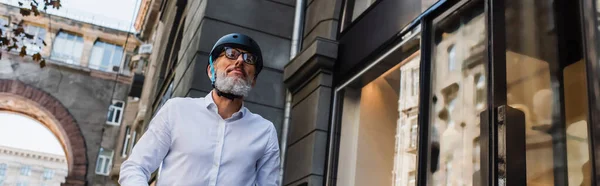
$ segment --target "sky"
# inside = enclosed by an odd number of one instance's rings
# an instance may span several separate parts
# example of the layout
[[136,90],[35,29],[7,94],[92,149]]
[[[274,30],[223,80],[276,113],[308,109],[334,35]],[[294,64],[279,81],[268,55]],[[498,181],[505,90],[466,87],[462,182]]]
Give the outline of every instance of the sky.
[[57,137],[47,128],[36,120],[24,115],[8,112],[0,112],[0,145],[5,146],[29,150],[60,155],[64,156],[64,152]]
[[[48,8],[48,12],[54,15],[57,15],[95,24],[125,31],[135,32],[132,25],[135,20],[139,6],[142,0],[61,0],[62,7],[59,10]],[[4,3],[18,6],[18,2],[26,2],[29,0],[0,0],[0,3]],[[37,2],[43,2],[43,0],[37,0]]]

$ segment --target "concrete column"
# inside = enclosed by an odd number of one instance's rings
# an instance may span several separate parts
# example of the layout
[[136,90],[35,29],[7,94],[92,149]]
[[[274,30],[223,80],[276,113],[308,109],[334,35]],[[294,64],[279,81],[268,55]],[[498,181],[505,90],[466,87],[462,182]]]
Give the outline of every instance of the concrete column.
[[330,40],[317,37],[314,42],[289,63],[284,70],[284,83],[291,91],[293,95],[292,102],[291,118],[287,143],[287,149],[283,185],[286,186],[293,186],[305,184],[310,185],[323,185],[327,150],[328,132],[332,94],[332,71],[334,63],[337,57],[337,52],[338,44]]
[[44,38],[44,41],[46,44],[47,45],[42,47],[42,51],[39,53],[45,58],[49,58],[51,54],[53,44],[53,40],[57,35],[57,33],[58,29],[54,29],[50,30],[47,30],[47,32]]
[[83,39],[84,39],[82,55],[80,61],[80,65],[84,67],[86,67],[88,66],[92,48],[94,44],[98,37],[94,35],[89,36],[85,36],[84,34]]

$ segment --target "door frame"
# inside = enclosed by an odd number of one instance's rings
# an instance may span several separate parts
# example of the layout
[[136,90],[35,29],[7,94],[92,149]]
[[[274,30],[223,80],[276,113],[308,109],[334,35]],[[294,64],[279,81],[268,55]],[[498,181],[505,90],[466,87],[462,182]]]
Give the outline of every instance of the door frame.
[[596,153],[595,150],[600,148],[600,61],[600,35],[598,16],[600,16],[600,12],[597,12],[595,8],[597,4],[596,0],[580,0],[580,18],[582,34],[583,53],[586,64],[588,99],[588,104],[589,110],[588,117],[588,135],[590,138],[590,157],[592,164],[592,185],[597,185],[600,181],[600,176],[598,172],[600,169],[600,162],[597,160],[600,159],[600,153]]

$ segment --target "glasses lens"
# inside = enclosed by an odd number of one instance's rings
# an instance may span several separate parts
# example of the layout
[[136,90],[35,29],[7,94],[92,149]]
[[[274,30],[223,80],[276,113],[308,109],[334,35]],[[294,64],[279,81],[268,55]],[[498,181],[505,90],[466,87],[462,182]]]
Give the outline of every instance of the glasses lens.
[[225,54],[227,58],[235,60],[239,56],[239,52],[231,48],[225,48]]
[[247,53],[244,56],[244,61],[249,64],[253,64],[251,65],[255,64],[256,60],[256,57],[254,55]]

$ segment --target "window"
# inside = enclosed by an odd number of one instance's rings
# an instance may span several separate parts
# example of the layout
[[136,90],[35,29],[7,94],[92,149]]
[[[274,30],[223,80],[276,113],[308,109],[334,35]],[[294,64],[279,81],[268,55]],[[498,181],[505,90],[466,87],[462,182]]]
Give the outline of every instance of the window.
[[2,36],[6,36],[6,31],[9,30],[10,23],[8,18],[4,17],[0,17],[0,29],[2,32]]
[[[418,97],[418,74],[418,56],[420,40],[415,36],[421,34],[417,32],[411,32],[401,46],[393,47],[398,49],[394,51],[390,51],[391,55],[379,58],[382,60],[373,62],[375,65],[349,82],[342,83],[343,87],[337,87],[341,108],[335,108],[342,114],[338,116],[340,128],[336,133],[340,132],[339,146],[335,156],[337,159],[337,185],[407,185],[411,183],[410,172],[416,170],[416,162],[418,146],[416,141],[417,135],[411,136],[411,134],[417,134],[416,117],[417,113],[413,105],[403,104],[403,98],[409,98]],[[404,97],[400,96],[400,92],[406,93]]]
[[31,174],[31,166],[29,165],[24,165],[23,167],[22,165],[21,171],[21,175],[26,176],[30,176]]
[[160,101],[160,104],[158,108],[159,108],[166,103],[166,101],[172,97],[173,87],[173,82],[172,80],[169,84],[165,93],[162,97]]
[[126,126],[125,136],[123,144],[123,146],[121,154],[122,157],[126,157],[128,153],[128,146],[131,139],[130,126]]
[[26,186],[29,184],[25,181],[21,181],[17,182],[16,186]]
[[484,109],[485,108],[486,90],[486,83],[485,76],[482,75],[482,74],[478,74],[474,76],[475,92],[475,103],[476,107],[479,111]]
[[113,150],[103,149],[105,148],[100,148],[100,149],[96,165],[96,174],[105,175],[107,176],[109,174],[111,167],[113,155]]
[[418,123],[417,116],[413,116],[415,117],[410,118],[410,137],[409,148],[412,149],[416,149],[417,144],[418,140]]
[[2,186],[4,184],[4,180],[6,176],[7,166],[7,164],[3,163],[1,163],[0,166],[0,186]]
[[120,71],[113,68],[117,67],[118,69],[126,67],[121,67],[121,62],[123,55],[123,47],[121,46],[108,43],[100,41],[96,41],[92,49],[89,64],[90,68],[107,72],[118,72]]
[[51,180],[53,178],[55,171],[51,169],[45,169],[43,175],[44,180]]
[[378,0],[345,0],[345,6],[343,11],[341,28],[340,31],[344,30],[350,23],[354,21],[362,14],[371,6]]
[[132,140],[132,142],[131,148],[132,150],[135,145],[137,141],[136,136],[137,138],[137,131],[135,130],[134,129],[133,134],[131,142]]
[[0,163],[0,177],[2,177],[6,175],[7,168],[7,164],[6,163],[2,163],[1,165]]
[[411,96],[415,96],[418,95],[419,87],[419,68],[414,68],[412,71],[412,83],[413,83],[411,91]]
[[33,35],[33,39],[27,39],[23,42],[26,47],[27,55],[32,55],[41,52],[41,51],[46,33],[46,29],[45,29],[41,27],[30,25],[28,25],[24,28],[26,33],[31,34]]
[[377,0],[354,0],[354,5],[352,15],[352,21],[353,21],[358,17],[369,7]]
[[83,50],[83,37],[79,36],[65,32],[59,32],[56,38],[55,38],[51,54],[51,59],[61,61],[66,63],[71,64],[79,65],[81,57]]
[[456,52],[455,47],[454,45],[450,45],[450,47],[448,47],[448,71],[452,71],[456,70],[457,66],[456,61]]
[[116,125],[120,125],[122,118],[123,113],[124,103],[123,101],[113,100],[112,106],[111,104],[107,115],[107,124]]

